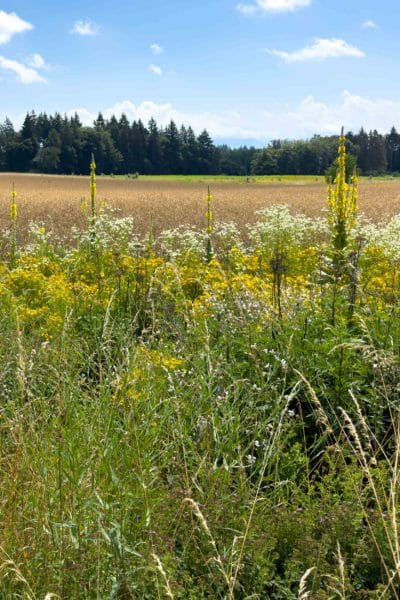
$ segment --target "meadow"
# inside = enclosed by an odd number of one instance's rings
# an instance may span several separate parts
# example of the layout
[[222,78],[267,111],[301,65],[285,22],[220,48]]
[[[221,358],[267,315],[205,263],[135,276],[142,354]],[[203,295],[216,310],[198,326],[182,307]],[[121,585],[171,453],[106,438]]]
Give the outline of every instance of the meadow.
[[0,597],[6,599],[147,599],[396,600],[400,597],[399,482],[400,442],[400,289],[400,187],[397,181],[349,183],[344,180],[344,143],[340,140],[337,184],[327,192],[324,182],[212,182],[212,197],[201,182],[96,179],[93,165],[90,179],[17,176],[13,194],[9,175],[0,175],[2,233],[0,272]]

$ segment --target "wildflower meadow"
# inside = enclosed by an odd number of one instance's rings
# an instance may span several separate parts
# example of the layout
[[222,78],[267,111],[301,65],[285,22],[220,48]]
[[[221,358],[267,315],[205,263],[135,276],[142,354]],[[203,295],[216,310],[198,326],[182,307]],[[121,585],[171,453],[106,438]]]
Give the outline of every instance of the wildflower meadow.
[[31,222],[28,235],[21,242],[19,192],[10,182],[8,225],[0,238],[0,598],[32,600],[68,599],[283,600],[390,600],[400,598],[400,360],[400,215],[380,223],[369,223],[359,212],[357,177],[345,178],[346,140],[340,135],[337,177],[328,190],[324,219],[292,213],[285,204],[260,209],[244,235],[235,222],[216,222],[212,189],[204,192],[204,227],[179,227],[139,234],[131,217],[123,217],[97,202],[95,156],[91,160],[89,198],[81,204],[87,227],[69,229],[67,242],[39,222]]

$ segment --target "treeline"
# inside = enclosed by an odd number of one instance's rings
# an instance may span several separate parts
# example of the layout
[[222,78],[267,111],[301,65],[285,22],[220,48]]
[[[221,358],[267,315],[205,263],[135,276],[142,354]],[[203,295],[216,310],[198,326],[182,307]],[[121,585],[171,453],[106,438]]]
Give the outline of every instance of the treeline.
[[141,120],[130,122],[124,114],[118,120],[114,115],[106,121],[100,112],[92,127],[84,127],[76,113],[73,117],[31,113],[27,114],[20,130],[16,131],[8,118],[0,127],[0,171],[37,172],[56,174],[87,174],[91,153],[95,155],[98,172],[106,174],[209,174],[250,175],[252,162],[258,149],[244,147],[233,150],[227,146],[216,146],[206,129],[197,137],[191,127],[177,126],[173,120],[163,129],[152,118],[146,127]]
[[[56,174],[86,174],[91,154],[95,154],[98,172],[106,174],[179,174],[274,175],[298,174],[305,175],[325,175],[337,156],[337,136],[315,136],[305,141],[275,140],[262,150],[252,147],[231,148],[226,145],[215,145],[206,129],[197,136],[191,127],[177,126],[173,120],[165,127],[160,127],[153,118],[145,126],[141,120],[130,122],[124,114],[118,119],[114,116],[106,120],[100,112],[92,127],[83,126],[77,114],[71,117],[30,112],[26,116],[20,130],[16,130],[8,118],[0,126],[0,171],[37,172]],[[368,133],[362,128],[357,134],[347,133],[347,150],[362,174],[400,173],[400,135],[394,127],[387,135],[382,135],[375,130]]]
[[[252,174],[282,175],[291,174],[314,175],[326,175],[336,158],[338,136],[321,136],[315,135],[308,141],[299,141],[275,140],[269,146],[257,153],[252,164]],[[352,164],[357,165],[358,172],[365,175],[374,175],[390,173],[400,173],[400,135],[393,126],[389,134],[383,135],[374,130],[367,133],[363,128],[356,134],[350,132],[346,133],[346,143],[348,155],[353,158]]]

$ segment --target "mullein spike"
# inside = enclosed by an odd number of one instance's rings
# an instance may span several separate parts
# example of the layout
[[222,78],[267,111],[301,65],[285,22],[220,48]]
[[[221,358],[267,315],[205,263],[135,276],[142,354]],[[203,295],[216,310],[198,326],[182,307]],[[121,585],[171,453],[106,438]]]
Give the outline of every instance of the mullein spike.
[[17,222],[18,212],[17,208],[16,199],[17,194],[15,188],[15,183],[13,182],[12,186],[10,210],[11,224],[12,231],[11,232],[10,262],[11,267],[15,266],[15,261],[17,254],[18,250],[17,243]]
[[11,199],[12,199],[10,208],[11,218],[13,222],[16,221],[17,217],[16,193],[15,187],[15,183],[13,182],[12,186]]
[[90,171],[90,188],[91,210],[91,214],[93,221],[96,216],[96,165],[95,160],[93,152],[91,156]]
[[206,233],[207,237],[206,248],[206,259],[208,263],[212,260],[213,256],[212,240],[211,238],[213,229],[211,204],[212,198],[210,191],[210,187],[208,185],[208,190],[207,197],[206,201],[207,205],[206,220],[207,218]]
[[93,152],[91,156],[90,169],[90,218],[89,225],[91,241],[92,245],[94,246],[96,242],[96,227],[95,229],[97,213],[96,198],[96,165],[95,160]]
[[339,140],[338,155],[337,161],[338,165],[334,186],[329,185],[328,190],[329,212],[329,221],[332,228],[333,238],[333,244],[336,251],[342,252],[347,245],[350,231],[356,225],[358,209],[357,202],[358,198],[357,189],[357,178],[355,173],[351,179],[351,183],[347,183],[346,178],[346,139],[344,135],[344,127],[342,127]]
[[146,244],[148,254],[149,252],[150,254],[152,250],[154,245],[154,229],[153,216],[151,216],[150,221],[150,226],[148,234]]

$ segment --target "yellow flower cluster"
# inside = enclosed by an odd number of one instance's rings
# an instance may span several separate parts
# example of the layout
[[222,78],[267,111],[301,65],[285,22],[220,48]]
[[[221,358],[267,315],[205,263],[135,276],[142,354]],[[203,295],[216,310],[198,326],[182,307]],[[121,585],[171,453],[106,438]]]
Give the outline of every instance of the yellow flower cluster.
[[168,382],[168,373],[171,373],[180,368],[184,368],[184,361],[169,353],[163,353],[157,350],[141,345],[137,348],[134,365],[119,377],[115,384],[115,392],[113,396],[113,400],[120,403],[142,400],[145,396],[147,390],[147,386],[151,384],[152,380],[156,378],[159,383],[163,381]]
[[338,169],[334,187],[329,186],[328,191],[329,221],[333,230],[335,245],[338,250],[342,250],[346,245],[349,232],[356,225],[358,210],[358,198],[357,177],[353,174],[349,185],[346,180],[346,148],[345,144],[346,140],[342,131],[339,141],[338,158]]
[[17,218],[17,209],[16,198],[17,194],[15,188],[15,184],[13,184],[11,195],[10,215],[11,217],[12,222],[15,222]]

